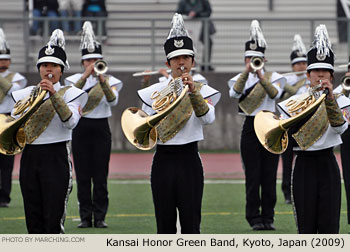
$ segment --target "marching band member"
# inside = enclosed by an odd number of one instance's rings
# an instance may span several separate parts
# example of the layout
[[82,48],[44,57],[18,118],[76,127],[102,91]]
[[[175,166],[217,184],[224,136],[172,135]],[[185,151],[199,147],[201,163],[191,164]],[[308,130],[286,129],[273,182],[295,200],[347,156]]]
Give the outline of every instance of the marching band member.
[[[295,94],[306,93],[308,85],[306,74],[301,72],[306,71],[307,65],[306,53],[307,53],[305,46],[299,34],[295,34],[294,39],[292,50],[290,57],[292,69],[295,74],[287,75],[285,76],[286,80],[286,83],[284,87],[284,91],[282,95],[282,100],[284,100]],[[282,175],[282,189],[285,199],[285,204],[291,204],[291,178],[293,158],[293,153],[292,144],[290,144],[286,150],[282,155],[283,170]]]
[[[347,216],[349,226],[350,224],[350,159],[349,155],[350,151],[350,129],[348,128],[341,136],[343,142],[340,146],[341,161],[342,165],[343,177],[345,188],[347,203]],[[349,98],[349,95],[350,91],[345,89],[344,89],[343,85],[339,85],[334,91],[334,93],[341,93],[345,95],[345,96]],[[348,122],[349,124],[350,110],[349,112],[350,107],[346,107],[348,108],[343,108],[342,111]],[[348,70],[346,74],[344,75],[350,78],[350,57],[349,59],[348,66]]]
[[[310,82],[311,89],[315,97],[320,96],[326,89],[329,93],[319,106],[316,111],[293,127],[291,129],[293,137],[297,144],[293,149],[296,155],[295,165],[292,172],[292,199],[298,231],[300,233],[339,233],[340,208],[341,204],[341,190],[340,173],[338,165],[333,152],[333,147],[337,145],[341,144],[341,134],[347,129],[348,125],[345,120],[340,109],[350,105],[350,100],[342,95],[335,95],[333,91],[334,54],[331,48],[331,44],[329,40],[327,30],[325,25],[320,25],[316,28],[313,46],[307,53],[307,77]],[[288,109],[293,101],[304,102],[302,94],[293,96],[277,105],[283,118],[288,118],[294,115]],[[307,92],[306,97],[310,97]]]
[[279,155],[268,152],[259,142],[254,130],[254,119],[257,112],[264,110],[275,111],[275,101],[281,97],[285,81],[285,78],[275,72],[266,72],[263,68],[254,71],[251,65],[251,61],[252,57],[259,57],[263,63],[265,59],[264,53],[267,45],[257,20],[253,20],[251,24],[250,33],[250,40],[245,43],[245,68],[244,72],[230,79],[228,83],[230,97],[239,99],[239,114],[244,115],[245,119],[242,131],[240,147],[243,166],[246,178],[246,218],[253,230],[275,230],[274,221],[274,209],[276,201],[276,180]]
[[[5,114],[10,114],[14,104],[11,94],[14,91],[21,89],[25,87],[27,83],[27,81],[25,77],[18,73],[12,72],[8,70],[10,66],[11,62],[10,48],[9,47],[4,33],[1,27],[0,30],[0,113]],[[12,181],[12,175],[14,160],[14,156],[11,156],[0,154],[0,207],[7,207],[11,200],[10,196]]]
[[[169,115],[165,116],[157,127],[159,138],[153,159],[151,175],[151,185],[157,225],[157,233],[176,233],[177,209],[178,209],[181,228],[181,233],[200,233],[201,213],[201,207],[204,183],[203,168],[198,151],[198,141],[203,140],[203,125],[214,123],[215,117],[215,111],[214,107],[222,94],[209,86],[194,81],[189,71],[195,65],[192,39],[188,35],[181,15],[176,13],[173,17],[171,30],[165,43],[164,48],[167,60],[166,64],[171,70],[171,79],[181,78],[184,84],[189,87],[189,92],[176,108]],[[159,91],[168,86],[169,79],[139,90],[138,94],[143,103],[142,110],[151,115],[155,114],[152,105],[151,95],[155,90]]]
[[[77,126],[73,131],[72,147],[77,183],[79,210],[81,221],[78,227],[83,228],[92,227],[92,218],[94,221],[94,227],[99,228],[106,228],[105,218],[108,207],[108,193],[107,182],[111,149],[111,134],[109,126],[108,119],[112,114],[111,107],[116,105],[118,102],[119,93],[123,85],[121,81],[110,75],[96,73],[94,69],[95,61],[103,59],[101,43],[97,42],[90,22],[86,21],[83,26],[83,31],[80,48],[82,53],[82,64],[85,70],[84,73],[75,74],[65,79],[66,85],[73,85],[78,88],[88,92],[88,100],[82,111],[82,117]],[[91,193],[92,183],[93,188]]]
[[[28,233],[64,233],[64,223],[68,198],[72,187],[72,172],[68,142],[71,138],[72,129],[76,126],[80,118],[80,112],[87,100],[87,94],[74,87],[62,87],[60,81],[64,70],[69,66],[64,48],[65,43],[62,31],[57,29],[53,33],[47,45],[40,49],[37,64],[41,79],[39,84],[42,90],[47,91],[44,101],[40,106],[29,118],[24,125],[24,129],[27,144],[23,151],[20,163],[20,185],[23,198],[26,222]],[[13,92],[12,96],[15,102],[21,101],[33,92],[36,86],[31,86],[24,89]],[[11,115],[15,115],[16,108],[14,108]]]

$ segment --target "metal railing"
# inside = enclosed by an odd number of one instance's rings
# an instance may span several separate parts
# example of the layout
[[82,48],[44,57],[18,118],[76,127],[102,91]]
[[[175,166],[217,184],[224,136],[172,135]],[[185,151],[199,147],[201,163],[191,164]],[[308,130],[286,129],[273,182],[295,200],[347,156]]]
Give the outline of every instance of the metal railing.
[[[112,23],[116,24],[121,23],[142,22],[142,29],[147,35],[141,35],[135,38],[138,34],[128,37],[124,34],[124,38],[135,42],[133,45],[137,50],[138,46],[136,42],[141,41],[149,41],[141,46],[149,48],[149,53],[144,53],[147,62],[144,62],[145,66],[154,70],[164,62],[164,54],[160,52],[169,29],[171,20],[167,19],[108,18],[88,17],[90,18],[62,17],[34,17],[32,18],[24,17],[22,18],[0,18],[0,27],[6,26],[6,24],[15,23],[22,24],[22,30],[15,31],[18,33],[23,33],[24,59],[25,71],[29,71],[34,59],[30,55],[35,54],[33,43],[43,45],[47,42],[50,35],[50,22],[55,21],[61,22],[65,20],[72,21],[83,21],[88,20],[97,22],[96,34],[99,41],[106,39],[102,33],[104,22]],[[343,22],[347,28],[339,32],[346,33],[347,42],[342,43],[342,50],[337,52],[341,59],[350,55],[350,19],[345,18],[311,19],[265,18],[259,20],[268,43],[274,41],[267,51],[273,52],[275,56],[269,58],[269,63],[279,66],[283,65],[289,67],[288,57],[292,46],[292,38],[296,32],[301,32],[304,36],[304,42],[307,47],[312,41],[315,27],[321,23],[329,23],[333,29],[338,29],[337,23]],[[212,62],[209,62],[209,19],[197,19],[204,25],[203,42],[203,54],[198,52],[203,61],[197,63],[207,69],[212,63],[215,66],[229,66],[242,65],[243,52],[242,51],[244,42],[249,39],[249,26],[252,19],[229,19],[212,19],[216,27],[217,32],[214,38],[214,45]],[[35,40],[30,34],[30,24],[35,20],[39,21],[43,23],[42,35]],[[127,44],[115,44],[109,45],[108,43],[104,45],[104,52],[123,51],[123,47],[131,46]],[[133,55],[129,54],[127,59],[122,57],[118,58],[118,64],[139,64],[138,59],[132,60]],[[338,31],[329,30],[332,42],[339,51]],[[127,30],[128,26],[119,26],[107,25],[108,29]],[[74,34],[73,39],[79,42],[80,36]],[[220,50],[221,56],[216,56],[215,55]],[[118,34],[113,36],[118,40]],[[147,36],[146,40],[141,36]],[[12,46],[13,51],[17,49]],[[276,56],[276,51],[280,54]]]

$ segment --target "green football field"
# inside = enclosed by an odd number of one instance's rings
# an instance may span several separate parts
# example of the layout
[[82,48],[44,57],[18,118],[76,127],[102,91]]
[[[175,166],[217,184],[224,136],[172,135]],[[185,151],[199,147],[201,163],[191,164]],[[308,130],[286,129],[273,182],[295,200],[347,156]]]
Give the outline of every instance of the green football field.
[[[245,219],[245,196],[244,181],[238,180],[206,180],[203,199],[201,233],[210,234],[254,234],[258,233],[275,234],[296,234],[296,228],[292,208],[292,206],[284,204],[283,196],[280,188],[281,184],[277,184],[278,199],[275,210],[275,221],[276,231],[252,231]],[[72,234],[76,233],[83,234],[98,233],[103,234],[107,233],[118,234],[151,234],[156,233],[156,227],[150,185],[148,180],[109,180],[109,198],[110,202],[109,209],[106,220],[109,226],[107,229],[98,229],[94,228],[80,229],[76,227],[79,222],[78,206],[76,194],[76,186],[75,184],[69,200],[65,225],[65,230],[67,234]],[[13,181],[12,201],[9,208],[0,208],[0,233],[4,234],[27,233],[25,225],[24,212],[22,200],[18,180]],[[344,189],[343,187],[340,233],[348,233],[350,230],[350,225],[347,225],[346,212],[346,202]]]

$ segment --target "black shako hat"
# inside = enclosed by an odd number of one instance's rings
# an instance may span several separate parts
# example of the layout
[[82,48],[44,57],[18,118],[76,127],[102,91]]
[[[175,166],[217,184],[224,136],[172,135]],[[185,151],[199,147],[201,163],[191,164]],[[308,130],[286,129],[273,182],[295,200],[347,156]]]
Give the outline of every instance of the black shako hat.
[[39,69],[40,64],[43,63],[55,63],[61,65],[64,69],[68,69],[69,67],[69,63],[68,63],[66,54],[64,49],[65,45],[65,41],[63,33],[60,29],[55,29],[57,30],[54,30],[47,45],[40,49],[37,62],[37,66]]
[[181,15],[177,13],[175,13],[172,20],[172,26],[169,32],[168,38],[167,39],[164,45],[164,48],[167,59],[169,60],[174,57],[181,55],[187,55],[194,56],[195,54],[193,46],[193,42],[191,38],[190,38],[186,29],[184,25],[184,23],[183,19]]
[[312,48],[308,51],[307,56],[307,63],[308,65],[307,70],[317,69],[321,68],[322,69],[328,69],[332,71],[334,71],[334,62],[335,56],[331,47],[331,43],[329,39],[327,30],[325,25],[323,24],[322,24],[317,27],[316,26],[315,34],[315,38],[312,44]]
[[255,56],[260,57],[264,57],[265,49],[267,48],[267,44],[265,40],[261,29],[258,21],[254,19],[251,23],[250,30],[250,40],[245,43],[245,52],[244,56],[247,57],[253,57]]
[[103,57],[102,52],[102,48],[101,44],[97,41],[90,21],[85,21],[83,26],[83,30],[81,38],[81,42],[80,47],[82,54],[81,60],[92,59],[90,58],[98,59],[102,59]]
[[299,34],[295,34],[293,44],[292,51],[290,55],[290,60],[292,65],[299,62],[307,62],[306,52],[307,54],[307,52],[304,44],[300,35]]

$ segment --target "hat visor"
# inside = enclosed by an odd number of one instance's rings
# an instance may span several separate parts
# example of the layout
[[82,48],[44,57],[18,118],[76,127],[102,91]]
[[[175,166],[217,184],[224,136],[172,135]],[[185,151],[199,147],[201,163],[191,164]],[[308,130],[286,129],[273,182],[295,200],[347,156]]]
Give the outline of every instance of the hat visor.
[[253,56],[260,57],[264,57],[264,53],[258,51],[248,50],[247,52],[246,50],[244,56],[247,57],[255,57]]
[[178,49],[180,50],[176,50],[171,52],[167,55],[167,59],[170,59],[177,56],[183,55],[187,55],[194,56],[194,51],[189,49]]
[[50,56],[46,56],[41,58],[37,60],[37,66],[42,63],[55,63],[63,66],[66,67],[64,63],[61,59],[54,57]]
[[11,59],[11,58],[10,54],[0,54],[0,59]]
[[82,56],[81,59],[81,60],[92,59],[101,59],[104,57],[100,54],[86,54]]
[[291,62],[292,65],[299,62],[307,62],[307,61],[306,57],[296,57],[298,58],[294,58]]
[[307,68],[307,72],[308,70],[317,69],[328,69],[334,71],[334,69],[333,65],[332,65],[328,63],[312,63],[314,64],[310,64]]

